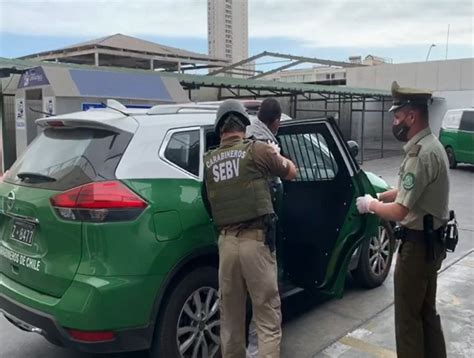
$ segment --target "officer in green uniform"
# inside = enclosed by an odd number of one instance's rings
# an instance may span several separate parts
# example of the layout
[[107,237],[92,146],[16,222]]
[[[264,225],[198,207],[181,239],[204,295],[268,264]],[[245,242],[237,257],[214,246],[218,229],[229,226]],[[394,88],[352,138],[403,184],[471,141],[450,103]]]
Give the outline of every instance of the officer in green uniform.
[[400,222],[401,228],[399,235],[402,241],[399,250],[394,277],[395,293],[395,321],[397,352],[399,358],[446,358],[446,348],[439,315],[436,310],[437,273],[446,254],[446,249],[442,241],[445,225],[448,219],[449,182],[448,171],[448,160],[443,147],[437,138],[430,131],[428,117],[428,102],[432,95],[429,91],[399,87],[394,81],[392,87],[393,104],[389,111],[394,113],[393,133],[396,138],[406,143],[403,148],[406,154],[400,168],[398,187],[380,194],[378,200],[368,195],[357,198],[357,206],[360,214],[371,213],[389,221]]
[[246,354],[245,349],[245,333],[246,301],[248,292],[252,301],[253,315],[257,328],[259,357],[279,358],[281,335],[281,316],[274,247],[274,243],[269,242],[272,238],[267,235],[266,218],[274,213],[268,182],[269,178],[276,176],[289,180],[296,178],[296,170],[293,163],[280,155],[274,146],[258,141],[244,140],[246,127],[251,122],[241,102],[234,100],[226,100],[219,108],[216,119],[215,130],[220,136],[220,146],[204,155],[205,174],[204,179],[213,220],[220,230],[219,242],[219,284],[222,358],[244,358]]

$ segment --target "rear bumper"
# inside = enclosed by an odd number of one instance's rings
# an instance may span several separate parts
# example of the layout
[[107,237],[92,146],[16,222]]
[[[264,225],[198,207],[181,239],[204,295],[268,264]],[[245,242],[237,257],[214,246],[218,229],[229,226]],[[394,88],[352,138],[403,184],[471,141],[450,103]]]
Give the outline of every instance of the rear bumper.
[[115,335],[113,340],[105,342],[87,343],[74,340],[68,334],[65,328],[61,327],[53,317],[44,313],[17,303],[0,294],[0,312],[2,312],[8,321],[20,329],[26,331],[40,334],[53,344],[89,353],[109,353],[141,350],[148,349],[151,343],[153,332],[152,327],[143,328],[118,331],[114,332]]
[[[161,283],[161,276],[119,277],[112,277],[102,278],[77,275],[64,295],[59,298],[49,296],[26,287],[0,273],[0,310],[11,323],[23,330],[40,334],[54,344],[90,353],[110,353],[148,349],[151,345],[154,329],[154,317],[153,310],[155,299]],[[67,329],[71,329],[89,332],[97,332],[110,331],[114,333],[114,339],[106,342],[96,342],[92,343],[79,341],[72,338]]]

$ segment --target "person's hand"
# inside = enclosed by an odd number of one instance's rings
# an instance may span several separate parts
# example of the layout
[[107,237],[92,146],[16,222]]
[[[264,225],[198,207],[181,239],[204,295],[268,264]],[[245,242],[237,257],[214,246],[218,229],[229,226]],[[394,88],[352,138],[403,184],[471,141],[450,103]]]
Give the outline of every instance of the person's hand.
[[268,144],[273,150],[275,152],[273,153],[280,154],[281,150],[278,144],[269,141]]
[[370,194],[366,194],[366,195],[362,197],[358,197],[356,200],[356,205],[359,213],[361,214],[365,214],[369,213],[373,214],[374,212],[369,209],[370,205],[373,201],[377,201],[377,199],[373,198]]

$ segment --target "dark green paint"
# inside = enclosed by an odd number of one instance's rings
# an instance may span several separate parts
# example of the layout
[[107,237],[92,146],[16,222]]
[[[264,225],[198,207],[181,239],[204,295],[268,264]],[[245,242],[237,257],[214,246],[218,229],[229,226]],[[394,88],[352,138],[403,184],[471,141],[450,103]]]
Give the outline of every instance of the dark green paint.
[[[29,256],[41,259],[43,264],[40,273],[26,268],[20,268],[20,274],[13,274],[10,260],[0,257],[0,293],[21,304],[54,316],[61,326],[87,330],[116,330],[149,325],[153,304],[158,293],[162,291],[165,278],[181,260],[201,248],[216,244],[217,233],[210,221],[202,203],[200,183],[195,180],[151,180],[128,180],[124,183],[144,198],[150,205],[135,221],[107,224],[67,222],[58,219],[50,205],[49,198],[57,192],[29,187],[14,186],[6,183],[0,183],[0,196],[5,198],[12,189],[16,193],[18,204],[14,209],[19,213],[40,218],[40,224],[34,238],[35,245],[31,249],[9,240],[10,218],[0,214],[0,245]],[[360,241],[376,232],[378,221],[373,217],[363,217],[355,214],[354,200],[337,241],[336,247],[332,254],[323,289],[332,294],[339,294],[343,290],[348,261]],[[366,176],[361,171],[353,180],[357,195],[374,190]],[[351,238],[350,234],[362,237]]]
[[474,132],[452,129],[445,129],[441,128],[439,139],[445,148],[450,147],[454,150],[456,161],[464,163],[474,164]]
[[38,260],[40,264],[38,272],[16,262],[12,262],[0,257],[0,272],[14,280],[30,288],[42,293],[56,297],[61,297],[70,285],[76,273],[81,257],[82,244],[81,237],[81,223],[60,221],[50,205],[49,198],[58,192],[23,186],[18,186],[6,183],[0,183],[0,199],[3,210],[7,209],[5,199],[10,192],[14,192],[16,198],[14,206],[8,212],[19,215],[37,218],[40,222],[36,227],[32,247],[10,239],[10,234],[12,226],[12,217],[0,215],[0,244],[3,248],[25,256],[28,259]]

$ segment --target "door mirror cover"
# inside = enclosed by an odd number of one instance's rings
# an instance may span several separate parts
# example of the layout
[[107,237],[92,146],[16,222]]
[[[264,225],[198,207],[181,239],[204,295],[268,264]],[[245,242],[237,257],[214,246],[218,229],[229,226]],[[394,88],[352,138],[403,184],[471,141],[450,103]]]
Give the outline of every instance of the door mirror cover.
[[356,158],[359,152],[359,146],[357,142],[352,140],[348,140],[347,143],[349,148],[349,152],[350,152],[354,159]]

